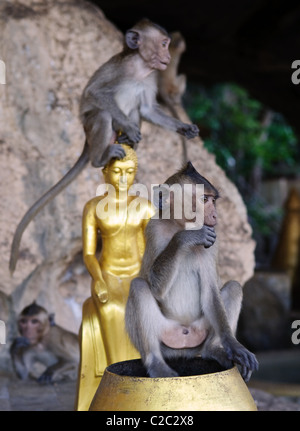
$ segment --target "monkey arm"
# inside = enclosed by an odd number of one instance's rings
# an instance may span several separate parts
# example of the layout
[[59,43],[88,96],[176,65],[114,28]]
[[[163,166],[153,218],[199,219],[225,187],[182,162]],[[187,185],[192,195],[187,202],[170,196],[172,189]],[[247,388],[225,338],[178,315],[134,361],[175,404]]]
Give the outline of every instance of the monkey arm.
[[[173,282],[176,277],[181,254],[179,245],[176,234],[174,235],[161,252],[158,251],[153,257],[152,263],[149,269],[149,277],[150,287],[154,295],[158,300],[166,295],[169,290],[172,286]],[[150,247],[148,247],[149,241],[147,237],[147,243],[146,252],[150,249],[158,249],[158,244],[155,245],[152,238],[152,245],[150,240]],[[158,231],[156,233],[156,238],[161,238]]]
[[[235,338],[230,327],[227,317],[224,305],[221,299],[217,282],[217,275],[212,272],[216,272],[213,266],[212,266],[208,274],[206,275],[205,271],[201,271],[201,278],[199,281],[201,284],[201,295],[202,309],[204,314],[217,334],[219,335],[222,343],[222,345],[224,341],[226,343],[229,338]],[[214,280],[206,280],[206,278],[210,277]]]
[[37,382],[45,384],[54,383],[64,379],[65,375],[67,375],[72,369],[76,370],[77,369],[77,365],[76,363],[66,359],[62,357],[60,357],[55,364],[51,365],[38,377]]
[[199,230],[178,230],[173,223],[169,224],[163,221],[151,220],[146,230],[147,236],[147,245],[143,263],[146,262],[146,270],[149,275],[149,281],[154,294],[157,298],[165,296],[171,287],[173,282],[177,275],[178,268],[180,267],[180,261],[183,255],[190,252],[191,248],[201,245],[209,247],[214,243],[216,236],[213,228],[206,226]]
[[205,271],[201,276],[201,288],[202,308],[204,314],[219,337],[227,358],[231,361],[241,365],[241,373],[246,382],[249,380],[252,371],[258,369],[258,363],[254,354],[247,350],[242,344],[237,341],[229,324],[226,313],[217,284],[213,285],[206,280],[205,279]]
[[184,136],[188,139],[191,139],[195,137],[199,134],[199,130],[197,126],[192,124],[186,124],[179,120],[164,113],[162,109],[160,108],[158,104],[153,104],[152,106],[148,105],[143,105],[140,109],[142,118],[152,123],[168,129],[174,132],[176,132]]
[[15,339],[10,349],[10,352],[12,360],[13,366],[18,377],[23,380],[27,379],[29,373],[23,358],[25,355],[26,351],[28,351],[30,346],[30,344],[27,338],[22,336]]
[[176,132],[178,128],[182,127],[183,123],[179,120],[168,115],[160,108],[158,104],[153,104],[152,106],[148,105],[143,105],[140,109],[142,118],[145,120],[157,125],[167,128],[172,131]]

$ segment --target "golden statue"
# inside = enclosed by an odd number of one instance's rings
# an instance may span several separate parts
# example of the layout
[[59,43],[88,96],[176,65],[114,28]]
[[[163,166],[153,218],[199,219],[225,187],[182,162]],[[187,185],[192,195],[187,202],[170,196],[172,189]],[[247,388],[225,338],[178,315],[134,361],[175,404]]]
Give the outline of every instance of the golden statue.
[[[84,262],[92,278],[91,295],[83,304],[82,321],[80,334],[81,358],[79,370],[77,398],[76,409],[82,411],[88,410],[91,402],[100,382],[106,367],[115,362],[139,358],[140,354],[131,343],[125,329],[124,316],[131,280],[138,275],[144,250],[144,230],[149,220],[154,214],[154,209],[151,203],[147,199],[135,196],[131,196],[128,192],[134,181],[137,168],[137,159],[135,151],[127,145],[123,145],[126,155],[122,160],[113,159],[103,170],[107,192],[93,198],[85,205],[82,222],[83,248]],[[99,232],[102,244],[100,258],[96,257]]]

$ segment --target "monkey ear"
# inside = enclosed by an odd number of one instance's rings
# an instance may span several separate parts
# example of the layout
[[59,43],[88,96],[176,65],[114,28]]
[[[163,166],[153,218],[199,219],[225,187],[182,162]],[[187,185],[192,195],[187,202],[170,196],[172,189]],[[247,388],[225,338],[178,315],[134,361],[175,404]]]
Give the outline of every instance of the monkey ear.
[[133,30],[128,30],[125,35],[125,39],[127,46],[131,49],[137,49],[140,45],[141,40],[140,35],[137,31]]
[[186,166],[185,173],[188,175],[193,173],[197,171],[196,170],[191,162],[192,161],[188,161]]

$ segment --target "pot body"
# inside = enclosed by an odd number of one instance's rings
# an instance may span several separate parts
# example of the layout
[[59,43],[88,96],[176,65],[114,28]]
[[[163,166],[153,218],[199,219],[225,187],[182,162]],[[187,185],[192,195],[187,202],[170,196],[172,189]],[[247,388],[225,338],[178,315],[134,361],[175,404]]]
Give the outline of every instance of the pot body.
[[[256,411],[257,407],[251,395],[236,366],[228,370],[214,371],[220,369],[219,365],[213,361],[205,361],[200,358],[196,358],[180,365],[186,372],[182,374],[198,372],[200,374],[190,375],[180,375],[180,377],[148,378],[140,360],[136,360],[120,362],[107,367],[90,407],[90,411],[231,411]],[[173,368],[180,372],[175,365]]]

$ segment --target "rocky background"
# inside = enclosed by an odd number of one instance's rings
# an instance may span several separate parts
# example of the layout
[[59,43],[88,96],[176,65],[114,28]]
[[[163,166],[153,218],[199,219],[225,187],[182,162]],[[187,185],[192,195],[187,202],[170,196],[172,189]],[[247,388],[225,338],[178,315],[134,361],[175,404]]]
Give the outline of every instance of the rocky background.
[[[84,141],[84,134],[78,118],[78,106],[81,93],[89,77],[103,63],[122,48],[123,34],[104,15],[99,9],[83,1],[31,0],[12,1],[2,1],[0,9],[0,58],[6,63],[6,85],[0,85],[0,179],[1,189],[0,212],[1,263],[0,272],[0,319],[7,323],[7,345],[0,348],[0,358],[7,355],[8,345],[16,330],[14,323],[16,316],[24,306],[35,300],[56,316],[56,323],[77,333],[81,320],[81,305],[90,294],[90,278],[85,269],[81,255],[81,215],[84,204],[96,194],[97,187],[102,181],[102,173],[89,165],[67,189],[44,209],[29,226],[22,239],[20,256],[15,273],[11,277],[8,267],[11,243],[16,226],[30,205],[63,176],[80,155]],[[219,267],[222,280],[236,279],[243,284],[252,276],[254,268],[254,246],[244,204],[236,188],[216,164],[213,156],[204,149],[200,138],[187,143],[188,157],[199,171],[220,189],[218,238],[219,242]],[[145,123],[142,128],[143,138],[138,149],[139,164],[138,181],[148,185],[162,182],[182,165],[183,157],[181,137],[154,126]]]

